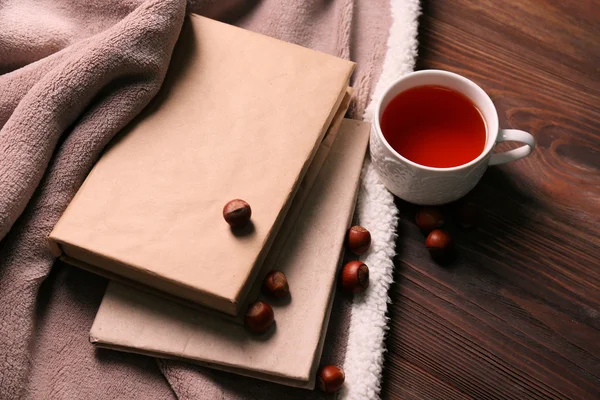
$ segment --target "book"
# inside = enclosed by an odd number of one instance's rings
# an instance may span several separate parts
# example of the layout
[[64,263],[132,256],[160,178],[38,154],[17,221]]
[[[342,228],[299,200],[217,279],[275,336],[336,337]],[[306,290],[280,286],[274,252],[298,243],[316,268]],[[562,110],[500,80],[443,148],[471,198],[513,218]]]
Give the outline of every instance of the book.
[[310,192],[303,203],[288,237],[274,262],[277,268],[285,273],[290,285],[291,297],[288,301],[272,302],[276,320],[274,329],[259,337],[249,334],[244,327],[222,319],[211,318],[195,310],[119,283],[111,282],[102,301],[90,332],[90,340],[95,346],[167,358],[182,359],[217,369],[297,387],[313,389],[334,296],[336,279],[346,231],[352,220],[369,133],[369,123],[344,120],[327,158]]
[[[299,187],[284,221],[264,261],[261,266],[254,284],[251,288],[241,309],[246,310],[249,304],[257,300],[261,287],[261,283],[269,272],[276,267],[279,254],[288,238],[305,201],[310,192],[336,138],[342,121],[351,101],[353,90],[349,88],[326,133]],[[244,319],[244,313],[234,316],[201,306],[181,298],[165,293],[118,275],[71,258],[62,257],[65,260],[75,266],[105,277],[110,280],[121,283],[170,300],[188,307],[201,311],[209,317],[215,317],[242,324]]]
[[[351,62],[195,15],[190,15],[184,24],[162,89],[151,104],[110,144],[48,237],[54,254],[75,265],[86,265],[202,306],[235,316],[239,313],[299,186],[345,94],[354,66]],[[248,235],[236,236],[222,218],[222,207],[233,198],[242,198],[251,205],[253,229]]]

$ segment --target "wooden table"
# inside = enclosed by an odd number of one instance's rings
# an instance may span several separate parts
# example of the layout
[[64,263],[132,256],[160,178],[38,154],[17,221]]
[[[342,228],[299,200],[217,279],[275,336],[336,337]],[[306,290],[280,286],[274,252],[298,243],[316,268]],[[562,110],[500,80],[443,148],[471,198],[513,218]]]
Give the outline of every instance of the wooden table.
[[600,2],[596,0],[426,0],[420,21],[418,69],[437,68],[457,72],[481,84],[497,105],[502,127],[524,129],[534,134],[538,146],[531,157],[503,166],[490,168],[470,198],[484,211],[478,228],[468,232],[449,224],[459,250],[459,259],[449,267],[440,267],[430,260],[424,245],[424,238],[413,223],[416,207],[398,200],[402,218],[398,233],[395,284],[391,287],[390,323],[383,386],[383,398],[420,399],[600,399]]

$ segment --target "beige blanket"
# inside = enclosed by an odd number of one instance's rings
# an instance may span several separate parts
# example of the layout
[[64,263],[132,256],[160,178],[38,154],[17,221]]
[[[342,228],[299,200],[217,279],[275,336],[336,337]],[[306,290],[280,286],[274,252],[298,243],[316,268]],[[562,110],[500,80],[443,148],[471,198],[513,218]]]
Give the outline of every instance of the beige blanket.
[[[219,19],[255,31],[356,61],[359,65],[352,81],[357,97],[352,115],[361,116],[381,68],[390,23],[389,6],[387,0],[199,0],[187,4],[181,0],[0,0],[0,399],[47,399],[182,398],[187,399],[244,398],[306,398],[307,392],[169,361],[156,361],[150,358],[108,351],[96,351],[88,341],[88,332],[106,284],[105,280],[54,261],[46,245],[46,237],[106,144],[148,103],[160,87],[186,10]],[[334,362],[343,360],[346,339],[343,333],[348,320],[347,305],[339,303],[334,313],[324,359]]]

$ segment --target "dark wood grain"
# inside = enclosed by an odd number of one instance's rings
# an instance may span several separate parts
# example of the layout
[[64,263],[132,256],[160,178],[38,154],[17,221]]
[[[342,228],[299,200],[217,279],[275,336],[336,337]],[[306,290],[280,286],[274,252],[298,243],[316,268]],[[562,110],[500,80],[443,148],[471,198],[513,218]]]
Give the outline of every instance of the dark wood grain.
[[[600,2],[593,0],[454,0],[425,1],[420,22],[418,69],[436,68],[457,72],[475,81],[489,93],[498,109],[502,127],[527,130],[535,136],[538,147],[530,158],[490,169],[468,198],[484,211],[478,228],[469,232],[460,229],[451,221],[449,228],[459,248],[459,258],[447,268],[431,262],[424,245],[424,238],[413,223],[417,207],[397,199],[402,218],[398,234],[395,282],[390,291],[392,302],[389,309],[390,321],[382,398],[423,399],[600,399]],[[444,208],[448,217],[454,215],[453,205]]]

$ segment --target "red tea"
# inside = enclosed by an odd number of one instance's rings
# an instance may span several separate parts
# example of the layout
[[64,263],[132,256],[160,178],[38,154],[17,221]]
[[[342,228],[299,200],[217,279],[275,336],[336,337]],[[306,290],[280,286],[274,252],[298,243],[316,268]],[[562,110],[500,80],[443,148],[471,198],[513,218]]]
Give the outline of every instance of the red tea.
[[383,135],[390,145],[402,156],[416,163],[426,166],[444,168],[458,166],[472,161],[483,152],[486,140],[486,128],[484,120],[477,107],[463,94],[441,86],[430,85],[412,88],[402,92],[392,99],[385,109],[381,118],[380,124]]

